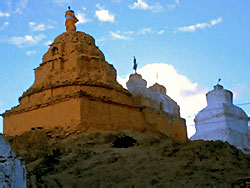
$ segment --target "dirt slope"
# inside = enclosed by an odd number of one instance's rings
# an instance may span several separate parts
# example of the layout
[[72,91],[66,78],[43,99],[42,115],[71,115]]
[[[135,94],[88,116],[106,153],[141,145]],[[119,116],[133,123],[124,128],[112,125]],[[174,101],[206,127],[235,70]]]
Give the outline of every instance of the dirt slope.
[[181,187],[246,187],[250,185],[250,156],[244,154],[226,142],[216,141],[188,141],[180,142],[172,140],[163,135],[148,135],[140,133],[129,132],[109,133],[95,133],[86,135],[80,131],[70,132],[58,128],[51,130],[35,130],[27,132],[20,136],[8,138],[15,152],[25,160],[28,171],[28,187],[98,188],[152,188]]

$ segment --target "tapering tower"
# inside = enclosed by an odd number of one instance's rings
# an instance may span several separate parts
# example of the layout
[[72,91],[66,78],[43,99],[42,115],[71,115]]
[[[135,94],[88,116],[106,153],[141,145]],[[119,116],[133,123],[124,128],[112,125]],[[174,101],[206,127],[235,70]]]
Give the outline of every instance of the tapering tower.
[[196,115],[195,120],[196,133],[190,138],[193,140],[203,139],[204,140],[219,140],[226,141],[240,149],[247,148],[248,121],[248,117],[244,111],[240,108],[234,105],[233,104],[233,94],[231,91],[223,89],[222,85],[217,84],[214,89],[206,94],[207,102],[207,106],[203,109]]

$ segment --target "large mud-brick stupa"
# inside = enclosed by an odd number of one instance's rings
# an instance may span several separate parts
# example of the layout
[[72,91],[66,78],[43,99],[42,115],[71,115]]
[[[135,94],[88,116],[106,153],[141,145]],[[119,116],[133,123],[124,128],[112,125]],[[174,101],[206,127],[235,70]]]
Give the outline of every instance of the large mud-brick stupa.
[[58,36],[50,46],[49,50],[43,57],[43,61],[38,68],[35,69],[35,82],[19,99],[20,104],[2,114],[4,123],[4,134],[9,135],[19,135],[36,127],[45,128],[63,127],[67,129],[80,129],[86,132],[92,132],[128,130],[143,132],[160,132],[178,139],[187,139],[186,132],[185,120],[178,115],[173,115],[163,111],[141,105],[136,102],[131,93],[122,87],[116,80],[116,71],[113,66],[106,62],[103,54],[95,44],[94,38],[87,34],[80,32],[70,30]]

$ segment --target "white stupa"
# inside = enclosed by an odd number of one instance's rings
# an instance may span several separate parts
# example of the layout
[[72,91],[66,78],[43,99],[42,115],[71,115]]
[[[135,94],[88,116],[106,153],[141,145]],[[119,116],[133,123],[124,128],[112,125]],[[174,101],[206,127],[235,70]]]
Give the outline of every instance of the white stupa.
[[219,140],[226,141],[235,146],[239,149],[241,149],[246,152],[249,147],[247,142],[248,132],[248,117],[246,113],[240,108],[232,104],[233,99],[233,95],[231,91],[225,90],[222,85],[217,84],[214,89],[206,94],[207,102],[207,106],[197,114],[194,120],[195,121],[196,133],[191,138],[191,140],[200,140],[198,139],[207,140]]
[[0,134],[0,188],[26,188],[26,171],[25,167],[20,160],[16,157],[9,144],[5,140],[4,136]]
[[161,110],[175,116],[180,116],[180,108],[177,103],[166,94],[166,88],[160,84],[156,83],[152,86],[148,88],[147,89],[147,84],[146,80],[144,80],[140,74],[136,73],[135,74],[131,74],[128,81],[126,85],[128,89],[132,94],[135,97],[141,98],[140,102],[141,102],[142,105],[149,107],[156,110]]

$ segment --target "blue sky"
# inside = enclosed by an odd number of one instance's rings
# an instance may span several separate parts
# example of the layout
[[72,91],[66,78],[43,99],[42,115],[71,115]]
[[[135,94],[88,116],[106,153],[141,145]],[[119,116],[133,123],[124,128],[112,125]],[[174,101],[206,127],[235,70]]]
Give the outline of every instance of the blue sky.
[[[6,0],[0,2],[0,53],[1,57],[0,66],[0,111],[3,112],[18,104],[18,97],[31,86],[34,80],[33,69],[39,66],[42,61],[42,56],[48,49],[48,45],[60,34],[65,31],[64,20],[64,14],[68,6],[72,8],[80,21],[77,25],[77,30],[85,32],[91,35],[96,39],[96,43],[105,55],[107,61],[115,66],[119,81],[124,85],[128,76],[132,71],[132,64],[133,56],[136,56],[139,63],[139,71],[148,82],[149,86],[155,82],[165,85],[169,96],[176,100],[181,107],[182,116],[188,119],[189,128],[191,133],[193,116],[206,105],[205,93],[213,88],[219,78],[223,79],[221,83],[225,88],[234,91],[234,104],[250,103],[250,34],[250,0],[128,0],[39,0]],[[246,112],[250,116],[250,105],[239,105]],[[2,122],[0,118],[0,132],[2,128]],[[159,78],[156,80],[156,73],[159,72]]]

